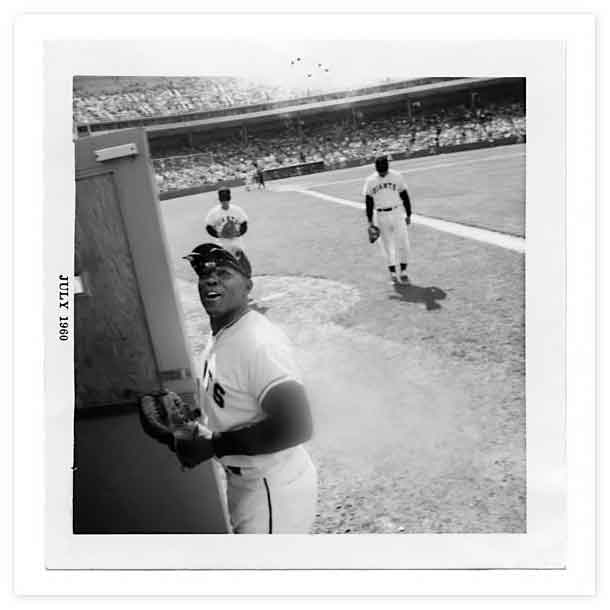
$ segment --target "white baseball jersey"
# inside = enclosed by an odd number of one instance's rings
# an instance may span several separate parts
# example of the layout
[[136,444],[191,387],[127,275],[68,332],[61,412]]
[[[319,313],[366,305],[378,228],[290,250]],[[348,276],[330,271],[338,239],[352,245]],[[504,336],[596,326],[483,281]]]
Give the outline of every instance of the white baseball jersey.
[[248,219],[246,214],[243,209],[236,205],[230,204],[227,210],[224,210],[220,204],[211,209],[205,218],[206,226],[209,225],[213,227],[220,236],[223,227],[228,220],[238,223],[247,222]]
[[382,178],[376,171],[366,178],[363,189],[363,195],[368,195],[374,198],[375,209],[402,206],[402,201],[399,196],[400,192],[407,189],[406,182],[401,174],[391,169],[389,169],[386,175]]
[[[283,332],[257,311],[249,311],[235,322],[219,331],[215,336],[211,335],[202,356],[199,378],[200,405],[207,418],[207,426],[213,431],[221,432],[249,426],[265,419],[266,415],[260,406],[268,391],[279,383],[289,380],[301,382],[289,340]],[[295,447],[275,453],[255,456],[235,455],[224,456],[221,460],[225,465],[242,467],[253,466],[266,470],[285,459],[289,453],[299,449]]]
[[408,188],[402,174],[390,169],[383,178],[376,171],[366,178],[363,189],[363,195],[373,196],[374,204],[374,217],[381,233],[379,242],[389,266],[395,266],[408,263],[410,254],[410,247],[408,231],[405,221],[406,213],[403,202],[399,195],[400,192]]

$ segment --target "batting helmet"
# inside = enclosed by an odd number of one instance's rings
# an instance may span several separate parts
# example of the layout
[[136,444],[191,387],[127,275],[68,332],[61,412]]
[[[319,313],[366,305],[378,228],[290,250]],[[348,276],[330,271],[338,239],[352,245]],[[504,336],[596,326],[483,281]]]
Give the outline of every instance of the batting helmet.
[[382,176],[383,176],[388,172],[389,166],[388,156],[384,154],[376,156],[375,161],[375,167],[377,172]]

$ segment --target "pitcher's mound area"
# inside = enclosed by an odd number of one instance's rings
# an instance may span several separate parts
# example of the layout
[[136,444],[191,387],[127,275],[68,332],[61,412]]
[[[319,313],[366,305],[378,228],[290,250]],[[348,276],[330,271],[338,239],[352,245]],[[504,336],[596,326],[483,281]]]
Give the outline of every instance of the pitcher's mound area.
[[[315,327],[318,333],[322,326],[328,324],[338,315],[348,310],[356,304],[360,298],[357,288],[342,283],[321,278],[302,276],[257,276],[253,278],[254,287],[252,291],[252,308],[262,313],[285,329],[293,341],[299,342]],[[188,338],[194,355],[198,355],[203,347],[209,330],[208,318],[200,302],[196,282],[178,279],[177,284],[185,316]]]

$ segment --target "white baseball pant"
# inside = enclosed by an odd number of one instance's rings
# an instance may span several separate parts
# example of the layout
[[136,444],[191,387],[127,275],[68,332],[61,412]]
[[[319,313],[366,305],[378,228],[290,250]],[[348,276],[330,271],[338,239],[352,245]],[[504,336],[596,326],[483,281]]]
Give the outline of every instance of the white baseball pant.
[[265,472],[253,467],[241,467],[239,475],[226,468],[226,483],[227,505],[232,531],[236,534],[279,533],[308,534],[315,518],[317,499],[317,475],[315,467],[307,451],[299,446],[296,450],[291,452],[285,461]]
[[377,211],[377,225],[380,230],[380,243],[387,261],[388,266],[397,266],[401,263],[405,264],[409,262],[410,245],[408,231],[406,223],[406,216],[403,207],[399,206],[390,211]]

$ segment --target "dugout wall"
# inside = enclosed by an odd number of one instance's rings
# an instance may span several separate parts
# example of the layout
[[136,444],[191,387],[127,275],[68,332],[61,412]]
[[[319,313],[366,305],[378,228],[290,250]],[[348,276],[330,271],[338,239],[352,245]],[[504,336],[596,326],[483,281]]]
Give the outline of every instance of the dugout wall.
[[145,133],[141,128],[78,139],[76,148],[75,274],[82,289],[74,296],[75,392],[73,505],[73,532],[79,534],[128,533],[226,533],[228,524],[220,496],[218,476],[210,463],[183,473],[175,456],[165,447],[146,436],[140,426],[137,410],[138,396],[164,386],[192,401],[194,397],[195,385],[191,355],[184,330],[182,311],[174,282]]

